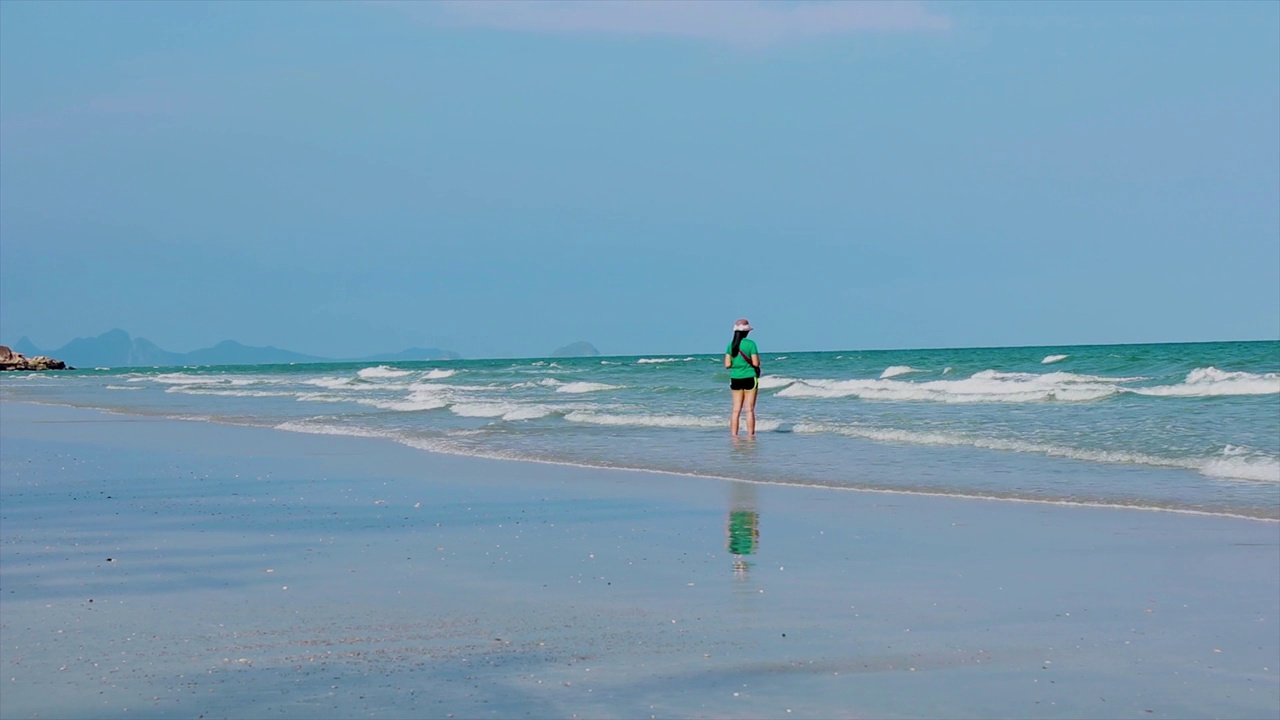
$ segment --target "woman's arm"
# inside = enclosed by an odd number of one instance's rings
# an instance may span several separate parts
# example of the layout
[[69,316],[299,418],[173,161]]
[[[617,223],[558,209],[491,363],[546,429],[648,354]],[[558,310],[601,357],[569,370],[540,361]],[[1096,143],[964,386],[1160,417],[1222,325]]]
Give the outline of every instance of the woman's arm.
[[731,368],[733,359],[730,355],[726,353],[724,357],[724,367],[727,369]]
[[751,356],[750,361],[751,365],[753,365],[759,375],[761,368],[759,355],[754,352]]

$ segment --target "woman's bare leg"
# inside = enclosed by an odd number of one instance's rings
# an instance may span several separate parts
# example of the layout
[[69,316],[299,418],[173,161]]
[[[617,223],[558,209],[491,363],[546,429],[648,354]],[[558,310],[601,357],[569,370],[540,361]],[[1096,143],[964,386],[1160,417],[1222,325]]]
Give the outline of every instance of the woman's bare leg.
[[755,406],[758,393],[758,389],[753,389],[748,391],[744,391],[744,405],[746,417],[747,431],[749,436],[754,436],[756,433],[756,423]]
[[[744,397],[747,391],[737,390],[731,390],[732,398],[732,407],[730,421],[730,426],[731,434],[736,437],[739,433],[739,419],[744,403]],[[748,421],[753,423],[753,420]]]

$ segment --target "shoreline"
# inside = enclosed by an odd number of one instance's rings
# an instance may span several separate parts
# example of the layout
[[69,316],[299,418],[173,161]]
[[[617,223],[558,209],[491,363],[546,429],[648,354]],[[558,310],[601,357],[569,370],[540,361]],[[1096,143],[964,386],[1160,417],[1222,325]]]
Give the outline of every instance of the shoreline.
[[[321,426],[309,429],[291,421],[274,425],[235,421],[225,418],[201,415],[150,414],[125,410],[24,400],[7,403],[62,408],[122,416],[253,428],[306,435],[361,438],[390,441],[428,454],[503,462],[526,463],[593,470],[644,473],[722,482],[740,482],[763,486],[811,488],[830,491],[945,498],[959,500],[1031,504],[1111,510],[1123,510],[1225,518],[1280,524],[1280,506],[1274,516],[1227,511],[1133,503],[1047,498],[1013,495],[966,493],[962,491],[932,490],[884,487],[868,485],[854,486],[795,481],[787,482],[685,471],[603,464],[576,461],[504,455],[501,451],[460,452],[431,446],[415,439],[386,434],[345,432]],[[1044,455],[1048,458],[1129,469],[1130,465]],[[1172,469],[1196,473],[1190,468],[1169,466],[1141,466],[1141,469]],[[1234,482],[1268,485],[1268,481],[1233,479]],[[963,448],[994,451],[989,448]]]
[[1280,525],[1255,519],[877,492],[832,493],[825,487],[751,484],[674,475],[428,453],[384,438],[320,435],[43,405],[0,402],[2,675],[0,714],[6,717],[478,717],[1275,717],[1280,705]]

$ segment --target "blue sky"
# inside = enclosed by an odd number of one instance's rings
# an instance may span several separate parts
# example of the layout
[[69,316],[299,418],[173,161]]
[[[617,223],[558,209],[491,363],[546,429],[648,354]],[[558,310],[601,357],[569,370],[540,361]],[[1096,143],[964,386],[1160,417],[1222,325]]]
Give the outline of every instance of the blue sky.
[[0,1],[0,343],[26,335],[43,349],[119,327],[178,352],[228,339],[335,357],[434,345],[475,357],[543,355],[574,340],[589,340],[606,354],[718,352],[737,316],[751,318],[763,350],[809,350],[1265,339],[1280,338],[1280,2],[861,3],[780,2],[94,3]]

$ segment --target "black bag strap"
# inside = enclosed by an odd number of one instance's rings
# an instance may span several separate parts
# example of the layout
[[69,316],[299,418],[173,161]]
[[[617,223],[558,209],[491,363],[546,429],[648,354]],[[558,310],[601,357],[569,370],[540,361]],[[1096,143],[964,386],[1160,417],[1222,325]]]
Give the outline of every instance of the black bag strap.
[[744,353],[739,348],[738,353],[753,369],[757,378],[760,377],[761,370],[759,366],[752,364],[750,358]]

